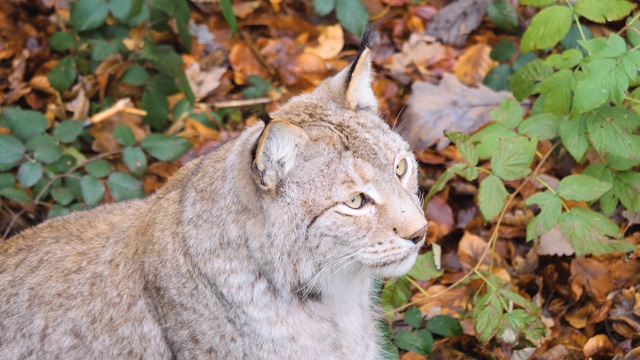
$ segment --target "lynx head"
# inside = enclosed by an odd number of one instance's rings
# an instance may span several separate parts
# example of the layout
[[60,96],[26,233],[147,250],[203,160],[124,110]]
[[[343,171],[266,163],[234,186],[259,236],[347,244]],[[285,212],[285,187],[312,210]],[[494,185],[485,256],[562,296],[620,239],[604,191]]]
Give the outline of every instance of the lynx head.
[[[372,73],[369,48],[365,42],[355,62],[333,77],[326,80],[314,91],[294,98],[272,114],[262,116],[265,126],[256,142],[253,165],[254,182],[261,195],[262,210],[266,217],[273,249],[269,255],[273,261],[292,264],[303,284],[316,280],[320,273],[330,276],[348,268],[357,273],[388,277],[403,274],[411,268],[421,247],[424,243],[427,226],[418,196],[417,165],[408,144],[381,119],[377,112],[377,102],[371,87]],[[291,233],[295,234],[291,240],[283,244],[280,240]]]

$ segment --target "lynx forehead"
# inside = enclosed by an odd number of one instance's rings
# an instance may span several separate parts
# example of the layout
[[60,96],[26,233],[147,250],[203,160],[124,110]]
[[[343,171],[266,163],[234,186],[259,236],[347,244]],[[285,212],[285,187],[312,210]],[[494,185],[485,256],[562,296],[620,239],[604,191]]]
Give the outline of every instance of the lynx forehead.
[[372,76],[369,51],[365,40],[357,59],[350,67],[323,82],[315,91],[294,98],[231,142],[213,152],[184,165],[165,187],[146,199],[105,206],[48,221],[0,244],[0,358],[135,358],[158,359],[381,359],[376,324],[379,313],[371,298],[373,278],[399,275],[409,271],[424,241],[427,225],[417,193],[417,166],[408,146],[377,114],[377,103],[370,85]]

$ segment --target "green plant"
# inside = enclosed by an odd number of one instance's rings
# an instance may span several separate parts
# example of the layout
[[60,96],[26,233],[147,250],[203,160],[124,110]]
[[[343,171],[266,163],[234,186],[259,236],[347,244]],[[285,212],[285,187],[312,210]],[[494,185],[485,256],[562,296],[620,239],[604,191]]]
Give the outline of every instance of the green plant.
[[[462,161],[452,164],[437,181],[425,198],[425,204],[456,175],[471,181],[479,181],[478,206],[485,220],[495,223],[488,247],[475,267],[462,279],[453,284],[450,288],[474,279],[482,280],[483,285],[472,300],[471,319],[479,341],[485,343],[497,336],[498,340],[510,343],[526,339],[535,340],[544,336],[546,330],[540,320],[540,311],[533,303],[513,290],[508,283],[492,274],[493,258],[499,230],[506,212],[528,182],[535,180],[544,186],[543,190],[525,199],[525,205],[537,208],[539,212],[527,225],[526,240],[530,241],[557,226],[579,256],[635,251],[637,246],[622,240],[623,231],[607,217],[620,206],[635,213],[640,210],[640,135],[639,97],[640,39],[638,33],[640,13],[626,19],[626,25],[619,33],[595,39],[579,21],[584,18],[601,23],[625,19],[637,5],[625,0],[580,0],[558,4],[556,0],[521,0],[520,5],[543,7],[524,32],[520,45],[521,54],[510,64],[516,49],[510,41],[498,43],[490,57],[503,63],[488,74],[484,83],[497,90],[511,90],[516,99],[507,99],[490,114],[495,121],[471,136],[461,133],[445,133],[455,145]],[[583,172],[562,177],[556,189],[537,175],[550,156],[561,154],[563,150],[584,167]],[[383,306],[399,311],[413,304],[407,303],[411,280],[409,276],[390,280],[385,288],[393,294],[383,294]],[[534,98],[530,113],[526,117],[519,101]],[[538,143],[545,140],[550,144],[544,154],[538,152]],[[508,191],[504,182],[520,184],[513,192]],[[490,257],[489,268],[483,271],[480,267],[486,256]],[[575,206],[576,201],[588,206]]]
[[[17,202],[26,203],[43,204],[49,199],[53,199],[54,203],[49,210],[49,217],[58,216],[99,204],[105,196],[105,184],[115,201],[143,197],[142,183],[136,178],[143,175],[147,166],[147,155],[163,161],[176,159],[185,153],[192,145],[187,139],[161,134],[150,134],[139,143],[128,126],[121,125],[114,128],[113,135],[118,142],[125,147],[123,151],[102,153],[90,158],[79,152],[81,138],[88,139],[87,122],[82,120],[66,120],[53,129],[52,134],[46,132],[47,121],[43,115],[37,112],[11,107],[5,107],[0,114],[0,126],[11,129],[12,135],[0,135],[0,196]],[[135,177],[128,173],[116,170],[106,159],[120,155],[123,162]],[[17,168],[17,180],[11,172]]]
[[313,6],[317,15],[323,17],[335,10],[338,20],[342,26],[350,32],[358,35],[362,33],[369,19],[369,13],[360,0],[313,0]]
[[[189,19],[189,10],[186,0],[169,1],[165,0],[154,0],[146,2],[142,0],[80,0],[71,4],[70,24],[73,31],[62,31],[52,35],[50,43],[52,49],[66,56],[61,59],[48,75],[49,82],[54,89],[62,93],[70,89],[75,83],[79,74],[86,75],[94,73],[100,64],[109,57],[119,56],[118,61],[124,62],[127,66],[122,76],[113,80],[130,86],[143,88],[141,108],[148,112],[144,119],[156,130],[161,130],[166,124],[169,112],[169,104],[165,97],[181,92],[193,105],[195,98],[181,67],[184,65],[180,56],[171,45],[157,44],[151,36],[151,31],[172,31],[169,23],[171,19],[175,20],[177,36],[185,50],[190,51],[191,39],[187,26]],[[134,28],[143,36],[133,39],[130,35]],[[107,22],[109,15],[113,21]],[[118,86],[110,86],[115,91]]]

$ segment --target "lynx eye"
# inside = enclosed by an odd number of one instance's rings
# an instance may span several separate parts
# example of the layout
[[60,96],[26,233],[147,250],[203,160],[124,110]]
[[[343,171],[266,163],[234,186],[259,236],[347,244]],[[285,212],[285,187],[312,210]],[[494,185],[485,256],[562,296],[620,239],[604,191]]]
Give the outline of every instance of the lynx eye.
[[396,170],[395,171],[397,176],[399,177],[403,177],[407,171],[408,165],[406,158],[404,158],[400,160],[396,166]]
[[360,208],[364,205],[366,204],[366,200],[363,194],[359,193],[360,194],[355,194],[351,196],[348,200],[344,202],[344,204],[351,208],[355,209],[359,209]]

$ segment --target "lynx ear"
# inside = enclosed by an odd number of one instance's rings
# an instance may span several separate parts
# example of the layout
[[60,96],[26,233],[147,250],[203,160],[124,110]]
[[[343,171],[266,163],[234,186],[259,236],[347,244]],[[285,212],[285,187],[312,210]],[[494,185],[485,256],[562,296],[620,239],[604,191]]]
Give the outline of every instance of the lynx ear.
[[275,191],[278,184],[295,165],[296,158],[305,144],[310,140],[305,131],[299,127],[285,120],[277,119],[269,119],[258,141],[255,153],[255,158],[253,162],[253,170],[256,175],[260,187],[266,190]]
[[351,66],[347,74],[346,101],[346,106],[352,110],[367,109],[377,110],[378,106],[377,100],[374,95],[371,85],[372,77],[372,71],[370,55],[370,49],[367,47],[363,47],[356,60]]

